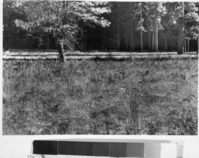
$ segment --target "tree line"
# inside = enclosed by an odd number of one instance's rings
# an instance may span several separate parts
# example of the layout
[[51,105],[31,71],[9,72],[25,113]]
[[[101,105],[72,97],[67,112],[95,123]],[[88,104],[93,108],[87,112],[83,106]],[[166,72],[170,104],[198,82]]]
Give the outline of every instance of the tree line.
[[199,31],[199,2],[95,2],[59,1],[46,0],[34,1],[19,0],[15,1],[5,0],[3,3],[3,24],[4,28],[3,33],[3,45],[4,49],[18,48],[35,49],[41,48],[46,49],[58,49],[60,56],[63,56],[64,49],[69,50],[76,50],[87,51],[91,50],[106,51],[116,50],[119,51],[150,51],[154,52],[161,51],[177,51],[179,55],[187,51],[198,51]]

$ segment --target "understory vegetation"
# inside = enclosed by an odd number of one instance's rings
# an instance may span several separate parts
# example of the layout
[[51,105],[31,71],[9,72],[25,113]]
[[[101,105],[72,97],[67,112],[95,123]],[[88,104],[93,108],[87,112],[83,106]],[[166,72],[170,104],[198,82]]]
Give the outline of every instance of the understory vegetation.
[[153,60],[146,59],[142,60],[116,61],[73,60],[68,60],[65,64],[58,61],[48,60],[27,61],[13,60],[3,61],[3,135],[19,135],[56,134],[136,134],[159,135],[197,135],[197,128],[198,120],[197,116],[198,76],[198,69],[197,60],[188,59],[184,60],[174,59],[176,60]]

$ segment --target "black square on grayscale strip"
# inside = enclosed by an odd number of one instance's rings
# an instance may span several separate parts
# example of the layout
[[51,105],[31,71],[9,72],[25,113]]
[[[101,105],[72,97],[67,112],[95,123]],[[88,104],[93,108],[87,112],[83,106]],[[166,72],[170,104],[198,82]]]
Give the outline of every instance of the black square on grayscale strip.
[[78,142],[63,141],[59,141],[59,143],[58,154],[63,155],[76,155],[76,151],[75,153],[76,147],[76,143]]
[[76,142],[75,153],[75,155],[89,156],[93,156],[93,142]]
[[109,156],[109,152],[110,148],[109,150],[109,144],[111,143],[107,142],[94,142],[93,145],[93,156]]
[[144,143],[127,143],[127,153],[126,151],[127,155],[125,156],[130,157],[136,157],[143,158],[144,156]]
[[126,157],[126,151],[127,143],[110,143],[110,157]]
[[52,155],[57,155],[58,153],[58,141],[37,141],[37,140],[33,142],[33,154],[37,154]]

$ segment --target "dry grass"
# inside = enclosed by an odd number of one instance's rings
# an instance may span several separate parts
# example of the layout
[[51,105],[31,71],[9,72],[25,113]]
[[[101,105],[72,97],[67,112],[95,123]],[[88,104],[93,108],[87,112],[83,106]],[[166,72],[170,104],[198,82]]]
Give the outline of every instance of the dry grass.
[[3,133],[7,135],[18,134],[115,134],[148,134],[197,135],[197,99],[198,75],[197,60],[188,59],[186,60],[149,60],[118,61],[110,61],[70,60],[63,64],[56,61],[49,60],[43,61],[22,61],[16,60],[3,62]]

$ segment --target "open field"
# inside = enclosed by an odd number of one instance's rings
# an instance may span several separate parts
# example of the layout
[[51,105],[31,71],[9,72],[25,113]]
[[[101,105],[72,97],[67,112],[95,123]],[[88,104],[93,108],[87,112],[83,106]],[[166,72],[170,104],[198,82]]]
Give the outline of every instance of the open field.
[[54,60],[3,60],[3,134],[7,135],[26,134],[34,135],[35,134],[130,134],[169,135],[197,135],[197,130],[198,118],[197,114],[198,88],[198,59],[185,59],[151,60],[151,59],[120,61],[69,60],[64,64]]

